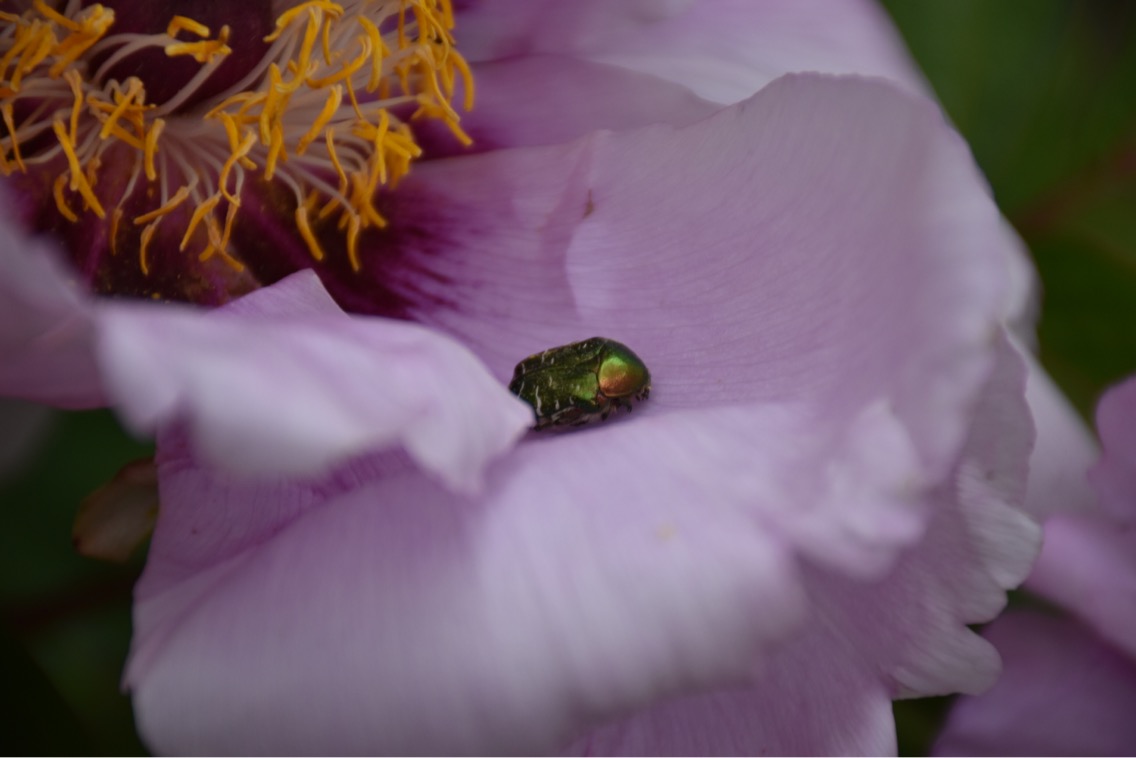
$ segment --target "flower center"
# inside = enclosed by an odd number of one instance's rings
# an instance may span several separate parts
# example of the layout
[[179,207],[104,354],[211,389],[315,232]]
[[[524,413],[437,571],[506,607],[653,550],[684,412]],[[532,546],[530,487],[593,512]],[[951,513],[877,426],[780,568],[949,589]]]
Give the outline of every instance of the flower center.
[[469,144],[451,104],[459,78],[464,84],[466,109],[472,105],[473,86],[467,64],[453,47],[451,0],[312,1],[272,5],[268,13],[245,9],[223,10],[231,4],[212,0],[183,0],[172,5],[185,12],[159,21],[156,8],[169,15],[171,3],[141,3],[142,13],[127,24],[117,23],[113,0],[106,5],[36,0],[21,14],[0,12],[0,170],[5,175],[34,172],[53,177],[51,192],[57,212],[72,223],[87,213],[106,221],[111,252],[133,239],[143,274],[149,270],[148,247],[163,224],[181,250],[194,249],[202,261],[218,255],[238,271],[244,268],[228,244],[246,181],[254,177],[282,184],[294,196],[294,225],[316,261],[325,257],[312,222],[334,223],[345,237],[352,267],[359,271],[358,237],[363,230],[386,224],[372,202],[380,186],[393,186],[421,153],[407,122],[425,118],[441,119],[462,142]]

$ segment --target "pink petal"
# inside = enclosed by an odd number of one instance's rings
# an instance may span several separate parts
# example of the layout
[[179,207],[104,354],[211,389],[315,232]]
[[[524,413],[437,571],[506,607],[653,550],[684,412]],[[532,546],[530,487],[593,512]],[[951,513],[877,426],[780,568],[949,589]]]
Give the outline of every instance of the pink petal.
[[1085,621],[1099,634],[1136,658],[1136,533],[1131,526],[1122,526],[1102,516],[1060,515],[1046,521],[1044,548],[1027,584],[1029,589],[1066,608]]
[[5,395],[68,407],[90,407],[102,404],[102,388],[92,349],[93,325],[89,310],[64,269],[57,261],[57,251],[42,239],[29,237],[21,231],[15,221],[4,217],[0,222],[0,391]]
[[[477,107],[461,116],[462,127],[474,141],[470,148],[459,145],[443,125],[426,123],[416,131],[428,139],[429,156],[463,155],[501,148],[564,142],[599,129],[622,130],[659,122],[683,125],[710,115],[719,107],[694,95],[684,86],[627,69],[564,55],[532,55],[476,65]],[[550,107],[549,98],[533,95],[545,91],[568,107]]]
[[[601,429],[524,444],[493,470],[483,496],[463,500],[409,471],[391,474],[324,499],[318,490],[237,488],[174,459],[163,466],[162,513],[136,603],[136,638],[128,674],[141,727],[154,749],[172,752],[544,752],[555,749],[592,720],[646,704],[659,697],[742,681],[767,655],[767,646],[798,625],[804,599],[784,547],[747,511],[747,488],[729,480],[716,488],[703,463],[732,450],[732,440],[703,433],[699,460],[683,464],[682,451],[692,448],[687,429],[649,418]],[[349,478],[368,482],[365,467]]]
[[939,755],[1131,755],[1136,748],[1136,722],[1132,717],[1136,704],[1136,663],[1121,655],[1073,621],[1018,610],[1003,617],[987,628],[986,635],[997,647],[1005,662],[1005,673],[994,688],[982,696],[961,699],[952,712],[948,724],[934,751]]
[[1028,583],[1029,588],[1070,610],[1104,638],[1136,658],[1136,436],[1132,431],[1136,423],[1136,380],[1131,380],[1107,392],[1098,407],[1097,422],[1103,448],[1103,457],[1090,473],[1091,483],[1103,507],[1091,508],[1097,504],[1091,495],[1082,497],[1085,506],[1079,512],[1060,514],[1046,522],[1046,540],[1041,556]]
[[140,432],[151,432],[178,416],[186,421],[201,452],[210,462],[245,474],[315,475],[364,451],[401,444],[419,464],[458,490],[476,488],[484,464],[504,451],[532,422],[531,410],[488,375],[467,349],[418,325],[388,320],[350,317],[337,308],[309,271],[246,297],[237,308],[211,314],[173,307],[158,309],[144,304],[109,307],[101,314],[99,353],[110,394],[130,425]]
[[1096,421],[1103,448],[1103,458],[1090,474],[1091,482],[1103,504],[1118,520],[1127,525],[1136,527],[1136,376],[1108,391],[1101,400],[1097,410]]
[[[816,414],[848,422],[880,396],[888,396],[924,463],[946,469],[965,432],[966,416],[955,414],[993,366],[991,348],[1005,302],[1008,261],[1020,254],[1005,238],[1005,229],[963,145],[931,106],[908,99],[881,83],[803,75],[781,79],[744,104],[683,129],[657,128],[625,134],[603,134],[555,148],[507,151],[426,165],[402,185],[391,232],[403,268],[386,282],[408,305],[408,315],[460,337],[504,381],[519,358],[548,347],[598,334],[622,340],[644,357],[657,381],[648,412],[760,401],[802,401]],[[328,283],[340,300],[365,308],[364,298],[347,284],[332,280]],[[439,209],[445,220],[430,226],[426,215]]]
[[604,0],[584,0],[566,4],[548,0],[480,0],[461,12],[458,29],[464,53],[476,62],[539,54],[565,55],[611,64],[680,84],[701,98],[724,105],[744,100],[767,83],[787,72],[853,73],[891,78],[913,92],[927,91],[885,12],[874,3],[858,0],[835,2],[831,0],[755,2],[751,0],[704,0],[700,2],[641,0],[614,5]]

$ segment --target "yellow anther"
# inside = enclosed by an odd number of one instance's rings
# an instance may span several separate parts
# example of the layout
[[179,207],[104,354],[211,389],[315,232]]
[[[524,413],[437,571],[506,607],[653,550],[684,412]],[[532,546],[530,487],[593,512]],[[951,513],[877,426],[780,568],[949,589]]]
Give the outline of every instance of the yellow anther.
[[201,38],[208,38],[211,34],[209,27],[185,16],[176,15],[171,19],[166,32],[170,37],[176,37],[180,31],[187,31]]
[[302,205],[295,211],[295,219],[297,227],[311,254],[316,261],[322,261],[325,255],[310,226],[307,212],[307,208]]
[[362,40],[363,44],[363,50],[356,58],[342,66],[340,70],[326,77],[316,78],[309,77],[306,83],[311,89],[322,89],[330,85],[347,80],[363,67],[372,56],[369,44],[366,40]]
[[[82,27],[80,23],[59,13],[48,5],[44,0],[34,0],[33,5],[36,11],[51,21],[63,27],[72,31],[80,31]],[[102,5],[96,5],[92,8],[102,9]]]
[[79,121],[84,101],[84,94],[82,90],[82,81],[81,76],[77,71],[70,69],[65,73],[64,77],[70,87],[73,99],[69,125],[70,129],[69,133],[72,143],[78,142],[78,133]]
[[200,64],[212,63],[212,59],[218,56],[226,56],[234,50],[221,40],[203,40],[199,42],[176,42],[166,45],[166,55],[172,58],[179,56],[189,56]]
[[220,249],[222,248],[222,234],[216,218],[211,214],[204,218],[204,222],[207,234],[207,238],[210,244]]
[[325,105],[309,130],[301,138],[297,144],[296,151],[299,155],[304,154],[311,143],[318,138],[320,134],[338,111],[342,101],[343,89],[340,85],[330,88]]
[[165,120],[158,118],[153,121],[146,135],[143,147],[144,167],[144,171],[148,180],[153,181],[157,180],[157,173],[155,165],[155,156],[157,152],[158,139],[165,126]]
[[291,95],[301,84],[300,78],[296,78],[291,82],[285,83],[278,67],[273,63],[269,69],[269,86],[264,96],[264,100],[259,120],[260,141],[266,145],[271,145],[273,130],[273,124],[278,122],[282,113],[286,108]]
[[274,176],[278,160],[287,160],[287,155],[285,150],[283,130],[279,123],[274,123],[272,127],[271,138],[268,144],[269,150],[265,163],[265,169],[264,176],[266,180],[271,180]]
[[170,213],[183,203],[190,195],[189,187],[181,186],[171,199],[159,208],[137,217],[133,220],[135,225],[140,225],[147,224],[160,218]]
[[349,260],[353,270],[357,272],[361,271],[361,264],[358,252],[358,239],[362,225],[360,219],[357,215],[348,215],[347,242],[347,248]]
[[144,138],[140,139],[136,136],[128,132],[117,124],[113,124],[109,131],[109,135],[122,142],[141,152],[145,150]]
[[56,205],[61,214],[69,221],[73,223],[78,221],[78,217],[67,203],[64,194],[64,188],[68,178],[64,175],[60,175],[55,181],[53,185],[53,193]]
[[331,42],[330,37],[332,25],[329,23],[324,23],[321,34],[321,50],[323,54],[325,63],[330,65],[332,61]]
[[28,44],[23,49],[15,74],[12,79],[12,86],[19,91],[23,75],[32,71],[46,59],[59,44],[54,32],[47,26],[39,28],[39,33],[29,37]]
[[158,221],[154,221],[145,227],[140,235],[139,262],[143,275],[149,275],[149,265],[147,253],[149,245],[156,231],[158,225]]
[[320,32],[322,17],[319,12],[314,9],[309,9],[309,16],[304,36],[299,53],[295,61],[296,73],[297,77],[306,77],[308,71],[312,68],[311,55]]
[[110,136],[117,125],[117,121],[135,104],[135,97],[139,98],[137,105],[141,107],[144,96],[144,90],[141,80],[135,77],[129,77],[126,82],[127,88],[125,92],[115,92],[116,105],[107,117],[103,125],[99,135],[102,140]]
[[236,196],[228,191],[228,179],[235,165],[243,160],[251,149],[256,143],[256,137],[254,133],[249,131],[241,142],[226,161],[218,178],[218,185],[222,194],[231,202],[236,202]]
[[370,42],[371,74],[367,86],[367,91],[374,92],[382,82],[382,63],[385,52],[385,46],[377,26],[364,16],[359,16],[358,21],[364,32],[366,41]]
[[[250,132],[242,139],[240,135],[240,131],[235,119],[227,113],[221,112],[218,116],[222,122],[229,144],[229,153],[236,158],[238,163],[244,168],[251,170],[256,169],[256,164],[248,157],[248,153],[256,143],[256,135]],[[226,183],[222,181],[222,187]]]
[[301,3],[280,15],[277,19],[275,31],[264,38],[264,42],[273,42],[298,18],[311,10],[321,11],[336,19],[340,18],[345,13],[344,9],[340,4],[323,0],[312,0]]
[[85,176],[64,124],[59,118],[53,122],[53,130],[68,160],[70,172],[70,190],[78,191],[83,198],[88,208],[100,218],[105,218],[105,211],[94,194]]
[[[8,101],[0,105],[0,114],[7,129],[13,155],[16,164],[21,172],[26,172],[26,168],[21,155],[18,134],[14,121],[14,116],[12,104]],[[4,174],[8,173],[7,167]]]
[[103,37],[114,22],[114,11],[99,4],[92,5],[80,12],[80,16],[72,19],[53,10],[40,0],[36,0],[33,6],[50,21],[70,31],[69,35],[55,46],[52,52],[56,60],[48,72],[51,77],[57,77]]
[[325,133],[325,141],[330,159],[339,179],[339,193],[345,192],[348,186],[348,182],[347,175],[339,158],[335,147],[334,130],[329,128]]
[[192,237],[197,227],[205,217],[212,213],[221,200],[220,194],[214,194],[198,205],[191,217],[189,224],[179,245],[179,250],[184,251]]

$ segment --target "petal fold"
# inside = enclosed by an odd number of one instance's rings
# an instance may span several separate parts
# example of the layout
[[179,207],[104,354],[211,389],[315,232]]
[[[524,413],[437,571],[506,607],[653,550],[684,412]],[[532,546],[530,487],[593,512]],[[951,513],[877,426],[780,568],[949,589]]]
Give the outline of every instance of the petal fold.
[[184,421],[205,460],[245,474],[306,476],[322,472],[358,454],[384,446],[403,445],[419,465],[459,490],[476,488],[485,463],[508,448],[531,422],[531,411],[488,375],[472,354],[451,340],[417,325],[381,319],[353,318],[339,310],[308,271],[246,297],[235,307],[210,314],[188,309],[124,304],[106,308],[100,317],[99,354],[109,393],[129,424],[137,431],[151,433],[177,418]]

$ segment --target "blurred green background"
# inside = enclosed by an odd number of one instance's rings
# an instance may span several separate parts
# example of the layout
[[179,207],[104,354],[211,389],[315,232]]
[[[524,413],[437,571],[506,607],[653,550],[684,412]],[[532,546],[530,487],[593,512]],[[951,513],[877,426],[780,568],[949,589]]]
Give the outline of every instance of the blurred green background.
[[[1045,289],[1038,341],[1043,363],[1088,418],[1102,389],[1136,368],[1136,3],[1114,0],[888,0],[884,2],[953,121],[968,140],[1001,208],[1031,249]],[[128,461],[150,453],[150,448],[126,435],[107,412],[55,413],[37,458],[0,484],[0,674],[6,702],[4,745],[6,753],[140,754],[145,751],[134,732],[129,701],[118,688],[129,641],[130,587],[142,567],[141,555],[126,566],[109,566],[80,558],[71,550],[71,524],[78,502]],[[944,698],[896,704],[902,753],[924,755],[950,700]]]

